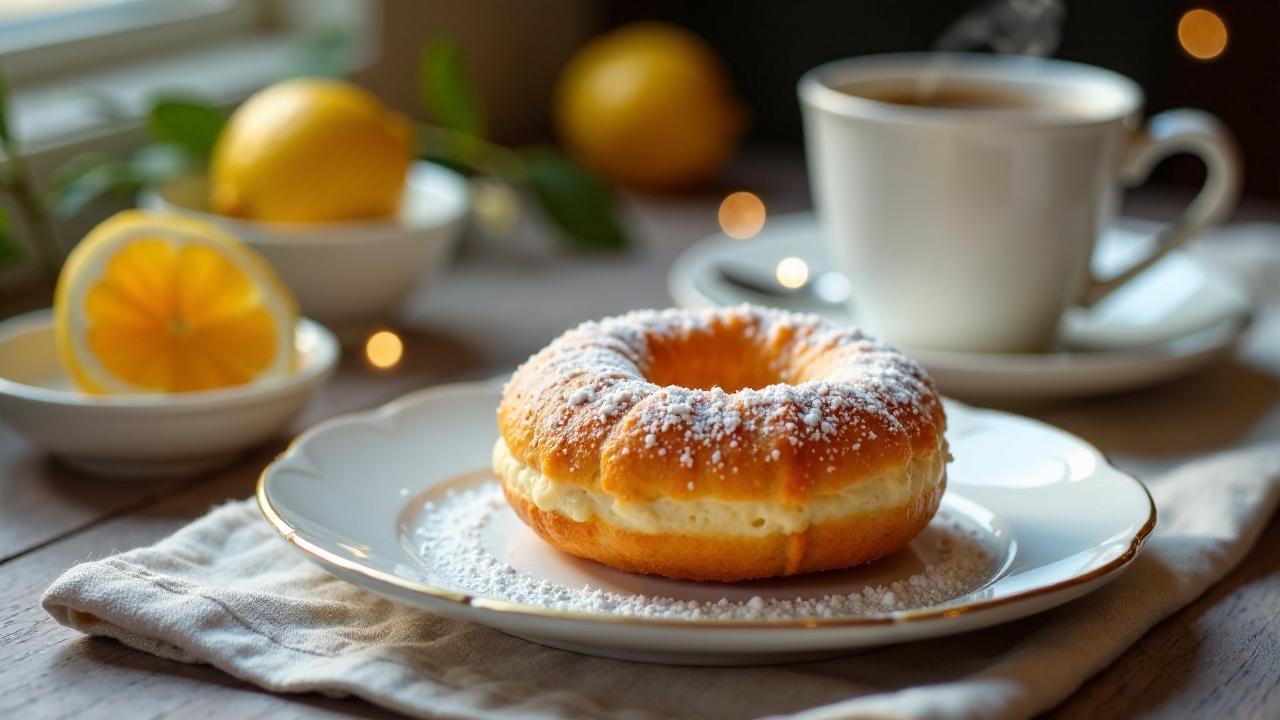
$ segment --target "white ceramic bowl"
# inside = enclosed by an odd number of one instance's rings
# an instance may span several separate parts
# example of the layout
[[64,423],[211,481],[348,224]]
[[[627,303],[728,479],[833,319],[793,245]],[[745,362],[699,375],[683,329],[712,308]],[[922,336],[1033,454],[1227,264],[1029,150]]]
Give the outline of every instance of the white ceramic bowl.
[[340,353],[333,335],[318,323],[303,318],[295,330],[295,345],[299,354],[299,367],[287,376],[222,390],[173,394],[95,396],[76,391],[62,368],[55,346],[51,313],[47,308],[0,322],[0,418],[34,445],[59,457],[65,464],[93,475],[126,479],[180,476],[209,470],[233,460],[240,452],[276,435],[301,409],[314,392],[333,372]]
[[187,178],[141,192],[137,202],[142,208],[180,213],[214,222],[254,247],[266,258],[296,295],[301,313],[326,325],[348,340],[392,313],[397,304],[448,260],[462,229],[469,205],[467,181],[455,172],[435,164],[419,162],[411,166],[399,215],[389,219],[317,224],[268,223],[232,218],[207,212],[207,180],[202,177]]

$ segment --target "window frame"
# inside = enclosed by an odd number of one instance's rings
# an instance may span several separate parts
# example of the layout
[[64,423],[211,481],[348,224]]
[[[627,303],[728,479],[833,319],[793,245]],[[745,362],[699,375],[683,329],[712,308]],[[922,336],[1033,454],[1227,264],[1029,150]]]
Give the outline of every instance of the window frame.
[[[82,11],[90,21],[74,32],[74,26],[63,25],[61,39],[22,48],[0,49],[0,72],[10,85],[10,123],[33,167],[43,169],[43,155],[74,146],[84,149],[95,143],[141,126],[148,98],[163,92],[185,92],[228,107],[255,90],[283,77],[299,38],[312,29],[336,25],[352,28],[357,34],[351,73],[366,65],[377,48],[374,32],[377,9],[374,0],[134,0],[132,22],[104,23],[94,9]],[[147,10],[163,6],[183,6],[183,13],[148,16]],[[116,111],[108,117],[100,113],[105,101]],[[101,11],[120,10],[120,6],[105,6]]]
[[246,32],[263,25],[269,10],[266,0],[131,0],[126,3],[119,3],[19,21],[7,29],[0,26],[0,67],[11,84],[18,87],[186,46]]
[[[164,92],[187,92],[227,109],[260,88],[283,77],[300,36],[315,28],[340,25],[356,32],[356,46],[349,73],[359,72],[377,52],[376,26],[379,13],[375,0],[226,0],[221,13],[158,17],[126,27],[98,25],[94,31],[33,47],[0,51],[0,70],[9,78],[9,122],[37,187],[46,187],[54,169],[74,155],[91,150],[123,154],[144,141],[145,110],[151,97]],[[30,258],[17,266],[0,268],[0,300],[39,279],[38,266]],[[64,238],[80,237],[92,226],[92,217],[55,222],[55,232]],[[7,210],[23,236],[11,199],[0,192],[0,210]],[[123,114],[104,116],[97,108],[105,100]],[[206,8],[218,5],[217,0],[196,0]],[[8,160],[0,152],[0,172],[4,172]]]

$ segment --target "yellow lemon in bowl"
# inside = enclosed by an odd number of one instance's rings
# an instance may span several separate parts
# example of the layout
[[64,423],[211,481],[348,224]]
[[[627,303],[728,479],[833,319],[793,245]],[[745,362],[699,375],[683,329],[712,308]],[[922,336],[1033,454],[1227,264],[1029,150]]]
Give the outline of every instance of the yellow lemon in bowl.
[[287,374],[294,366],[294,329],[298,316],[293,297],[266,262],[247,246],[206,221],[142,211],[124,211],[99,224],[71,253],[59,277],[54,300],[54,330],[60,358],[72,379],[84,391],[94,393],[157,393],[214,390]]
[[275,84],[253,95],[234,111],[215,146],[210,167],[209,207],[214,213],[266,222],[319,223],[382,217],[396,214],[414,151],[414,134],[410,120],[386,107],[375,96],[348,82],[325,79],[296,79]]
[[745,112],[734,95],[728,74],[714,50],[696,35],[670,24],[647,22],[625,26],[590,41],[569,60],[558,81],[553,107],[556,127],[570,151],[592,169],[621,184],[660,190],[680,189],[706,182],[732,157],[745,126]]

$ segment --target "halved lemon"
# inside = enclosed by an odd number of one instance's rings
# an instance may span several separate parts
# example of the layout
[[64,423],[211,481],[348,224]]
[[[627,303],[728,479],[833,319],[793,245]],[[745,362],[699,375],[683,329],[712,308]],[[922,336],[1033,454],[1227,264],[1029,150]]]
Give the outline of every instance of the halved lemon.
[[142,211],[124,211],[99,224],[70,254],[59,278],[54,300],[55,334],[61,358],[70,376],[84,391],[96,393],[154,393],[210,390],[244,384],[288,373],[294,364],[293,331],[298,317],[294,298],[266,261],[245,244],[205,221]]

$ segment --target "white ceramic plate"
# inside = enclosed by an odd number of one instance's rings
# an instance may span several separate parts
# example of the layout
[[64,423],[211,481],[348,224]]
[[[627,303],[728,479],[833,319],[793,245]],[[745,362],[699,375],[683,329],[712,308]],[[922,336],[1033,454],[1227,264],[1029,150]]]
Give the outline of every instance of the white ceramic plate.
[[[1095,448],[1063,431],[1013,415],[949,404],[949,439],[955,456],[942,512],[962,523],[989,552],[989,570],[968,592],[931,606],[852,617],[794,617],[731,621],[660,619],[558,610],[544,605],[521,603],[440,580],[429,547],[419,548],[416,539],[427,501],[439,501],[449,490],[495,482],[487,470],[496,432],[494,411],[500,396],[499,384],[451,385],[412,394],[373,412],[329,420],[304,433],[261,475],[257,499],[270,524],[307,557],[338,576],[397,602],[457,619],[480,623],[539,643],[585,653],[634,660],[695,664],[746,664],[803,659],[972,630],[1039,612],[1090,592],[1114,578],[1133,559],[1155,524],[1154,505],[1141,483],[1111,467]],[[537,538],[503,505],[488,516],[483,529],[486,546],[495,558],[538,580],[578,587],[588,584],[612,592],[695,599],[792,598],[849,592],[907,577],[930,559],[919,538],[909,549],[860,569],[760,582],[725,584],[680,583],[654,577],[629,575],[565,556]]]
[[[962,398],[995,401],[1040,400],[1102,394],[1149,386],[1193,372],[1229,354],[1249,322],[1250,303],[1238,280],[1184,252],[1176,252],[1088,311],[1074,308],[1064,319],[1061,330],[1062,351],[1039,354],[988,354],[905,349],[926,367],[945,393]],[[675,262],[668,276],[669,291],[677,305],[692,308],[724,306],[750,302],[821,314],[843,322],[858,322],[849,305],[824,302],[808,291],[781,298],[754,292],[723,280],[716,268],[729,266],[769,283],[780,260],[791,255],[803,259],[810,268],[810,277],[819,277],[833,268],[813,213],[798,213],[770,218],[762,234],[744,242],[718,234],[694,245]],[[1096,272],[1105,277],[1145,254],[1154,225],[1128,220],[1102,237],[1095,258]]]
[[339,354],[337,341],[328,330],[313,321],[301,319],[294,332],[299,361],[297,369],[285,376],[234,388],[190,393],[95,396],[77,391],[63,369],[56,350],[50,310],[40,310],[0,322],[0,418],[37,446],[61,458],[63,462],[89,474],[120,479],[147,479],[200,473],[231,462],[241,452],[276,435],[298,413],[319,386],[333,373]]

